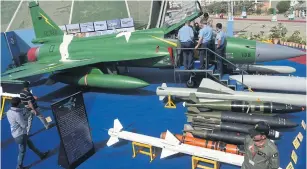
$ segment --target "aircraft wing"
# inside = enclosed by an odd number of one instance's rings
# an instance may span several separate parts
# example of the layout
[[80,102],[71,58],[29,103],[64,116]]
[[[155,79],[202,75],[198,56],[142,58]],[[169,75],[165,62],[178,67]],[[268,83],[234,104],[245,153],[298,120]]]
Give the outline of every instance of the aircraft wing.
[[100,62],[99,60],[94,58],[89,58],[91,59],[74,60],[62,61],[57,61],[51,60],[53,61],[37,62],[29,63],[16,68],[11,69],[3,73],[2,72],[1,83],[12,83],[17,82],[15,83],[22,82],[23,81],[19,81],[16,79],[24,78],[32,76],[41,74],[54,72],[72,68],[77,67],[88,65]]

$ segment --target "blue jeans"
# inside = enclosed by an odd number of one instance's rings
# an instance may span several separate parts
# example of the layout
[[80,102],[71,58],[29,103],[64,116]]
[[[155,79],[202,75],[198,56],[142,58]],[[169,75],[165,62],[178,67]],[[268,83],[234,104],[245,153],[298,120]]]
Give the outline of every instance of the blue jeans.
[[[193,49],[184,49],[182,50],[183,56],[183,64],[186,69],[191,69],[193,66]],[[194,46],[193,42],[181,42],[181,48],[194,48]]]
[[23,162],[26,151],[27,144],[31,150],[40,157],[42,157],[43,154],[36,148],[32,142],[28,137],[28,135],[24,134],[15,138],[15,142],[18,144],[19,150],[17,165],[17,169],[22,168],[23,166]]

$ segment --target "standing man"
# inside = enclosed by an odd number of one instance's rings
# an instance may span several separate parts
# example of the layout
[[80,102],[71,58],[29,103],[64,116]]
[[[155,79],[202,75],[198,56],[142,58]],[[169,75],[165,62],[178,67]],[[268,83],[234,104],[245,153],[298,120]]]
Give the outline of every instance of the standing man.
[[208,25],[211,27],[213,27],[213,21],[210,17],[209,19],[209,15],[206,11],[206,13],[204,13],[203,18],[202,20],[207,22],[207,26]]
[[36,102],[37,97],[34,97],[30,91],[29,87],[30,83],[26,81],[24,83],[24,89],[21,91],[20,96],[22,102],[25,106],[25,107],[30,113],[31,111],[30,116],[28,119],[27,135],[30,131],[32,125],[33,115],[37,116],[43,124],[46,129],[49,129],[50,126],[43,115],[41,114],[38,106]]
[[[195,48],[195,49],[199,48],[200,45],[201,47],[202,48],[207,48],[209,49],[211,44],[210,44],[212,39],[213,31],[213,30],[210,26],[206,25],[209,24],[205,21],[204,20],[202,24],[201,22],[202,28],[199,33],[199,39],[198,43]],[[208,58],[208,55],[207,55],[209,51],[206,52],[206,49],[201,49],[199,53],[200,57],[199,56],[200,64],[200,69],[204,69],[205,67],[204,62],[205,57],[208,62],[207,56]],[[207,62],[206,64],[208,64]]]
[[[178,38],[180,42],[181,46],[181,48],[194,48],[194,42],[193,44],[194,38],[194,32],[192,28],[190,26],[190,21],[186,21],[184,26],[179,30],[178,34]],[[183,59],[185,70],[189,70],[192,69],[193,65],[193,50],[191,49],[183,49],[182,51],[183,55]]]
[[222,25],[221,23],[217,23],[216,26],[216,33],[217,33],[215,41],[215,53],[219,55],[220,57],[217,56],[216,58],[217,60],[217,72],[223,74],[223,59],[219,58],[221,57],[226,58],[225,54],[226,50],[227,43],[226,40],[226,36],[222,29]]
[[245,154],[243,163],[241,169],[278,169],[280,164],[279,159],[279,155],[278,150],[275,144],[267,138],[268,133],[270,128],[269,125],[264,122],[258,122],[255,126],[254,128],[249,130],[250,134],[250,135],[246,136],[244,143]]
[[42,159],[46,158],[49,152],[50,151],[43,153],[39,151],[28,137],[27,132],[27,120],[25,119],[29,118],[29,112],[27,111],[23,108],[21,108],[22,104],[21,103],[21,99],[17,97],[13,97],[11,103],[11,107],[7,113],[7,117],[10,125],[11,131],[11,133],[15,141],[18,145],[19,149],[18,160],[17,165],[17,169],[25,169],[25,167],[23,167],[23,162],[26,150],[26,146],[28,145],[31,150]]

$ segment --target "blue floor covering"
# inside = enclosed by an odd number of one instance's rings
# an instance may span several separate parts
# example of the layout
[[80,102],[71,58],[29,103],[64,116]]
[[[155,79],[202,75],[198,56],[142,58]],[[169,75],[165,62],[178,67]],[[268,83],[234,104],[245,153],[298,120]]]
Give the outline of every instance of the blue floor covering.
[[[186,110],[181,103],[177,105],[177,109],[164,109],[164,103],[161,103],[155,93],[156,88],[163,82],[169,82],[167,86],[174,86],[173,79],[173,72],[165,70],[159,71],[151,69],[144,69],[144,71],[136,71],[130,73],[136,77],[142,77],[153,84],[143,89],[137,91],[118,93],[112,93],[106,90],[98,90],[91,92],[87,92],[83,94],[88,115],[94,143],[99,149],[92,157],[78,167],[80,169],[146,169],[186,169],[191,168],[191,157],[187,155],[178,156],[173,158],[160,160],[158,156],[151,164],[148,156],[140,155],[133,159],[132,152],[131,142],[118,147],[107,147],[105,144],[109,137],[106,130],[112,127],[114,119],[118,117],[124,127],[130,126],[127,130],[155,137],[159,137],[161,133],[168,130],[175,134],[182,132],[186,119],[184,114]],[[39,161],[38,157],[28,149],[24,161],[25,165],[33,165],[30,169],[53,169],[62,168],[57,165],[59,138],[58,133],[55,127],[49,130],[41,132],[31,137],[32,140],[37,147],[42,150],[54,150],[55,154],[43,161]],[[296,151],[298,158],[297,164],[293,163],[295,169],[302,169],[306,168],[306,133],[300,125],[295,130],[282,132],[282,139],[276,142],[280,152],[281,167],[285,169],[290,161],[291,152],[294,148],[292,142],[296,135],[300,132],[304,135],[304,141]],[[32,88],[34,92],[40,99],[39,105],[47,109],[42,113],[46,116],[52,116],[50,108],[50,104],[77,91],[74,87],[61,84],[56,84],[52,86],[43,85]],[[17,146],[11,139],[11,135],[7,119],[6,118],[1,121],[1,140],[2,146],[1,151],[1,169],[14,169],[16,165],[18,151]],[[269,62],[270,65],[286,65],[295,67],[298,71],[293,75],[300,76],[306,76],[306,66],[296,63],[288,61]],[[286,115],[286,117],[298,123],[304,119],[306,122],[306,112],[296,113],[297,114]],[[34,118],[32,132],[40,130],[43,126],[39,120]],[[235,169],[239,167],[222,164],[221,169]]]

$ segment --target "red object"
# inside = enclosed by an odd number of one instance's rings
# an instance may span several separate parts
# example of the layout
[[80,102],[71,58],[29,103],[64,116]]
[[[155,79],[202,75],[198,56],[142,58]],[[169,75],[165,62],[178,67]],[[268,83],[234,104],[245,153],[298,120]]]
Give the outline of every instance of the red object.
[[168,51],[170,55],[170,58],[172,62],[173,65],[174,63],[174,59],[173,52],[173,48],[172,47],[168,47]]
[[36,48],[30,48],[28,52],[27,53],[27,57],[29,62],[33,62],[37,61],[36,50],[37,52],[38,47],[34,47]]
[[[196,138],[194,138],[192,134],[187,132],[185,136],[177,134],[175,136],[179,141],[185,144],[202,147],[205,148],[221,151],[234,154],[241,155],[243,156],[245,154],[241,152],[239,147],[237,145],[231,144],[227,144],[223,142],[217,141],[213,141]],[[166,135],[166,132],[162,132],[160,136],[161,139],[165,139]]]
[[305,64],[306,66],[306,55],[302,55],[304,56],[301,56],[289,59],[287,60],[291,61],[302,64]]

